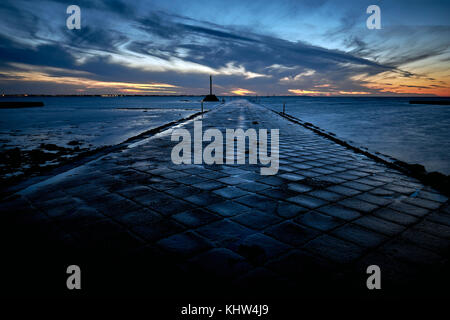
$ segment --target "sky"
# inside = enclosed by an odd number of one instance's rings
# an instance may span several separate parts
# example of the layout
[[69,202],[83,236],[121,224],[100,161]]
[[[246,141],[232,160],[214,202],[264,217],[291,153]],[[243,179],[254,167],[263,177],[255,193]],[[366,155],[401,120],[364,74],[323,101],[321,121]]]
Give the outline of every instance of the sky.
[[[399,96],[431,95],[450,96],[450,1],[389,0],[385,1],[309,0],[156,0],[149,1],[113,0],[55,0],[41,1],[1,0],[0,5],[0,94],[182,94],[199,95],[208,93],[209,75],[213,76],[215,95],[228,95]],[[68,5],[78,5],[81,10],[81,28],[69,30],[66,25]],[[381,29],[369,29],[365,24],[370,15],[365,11],[369,5],[378,5],[381,13]]]

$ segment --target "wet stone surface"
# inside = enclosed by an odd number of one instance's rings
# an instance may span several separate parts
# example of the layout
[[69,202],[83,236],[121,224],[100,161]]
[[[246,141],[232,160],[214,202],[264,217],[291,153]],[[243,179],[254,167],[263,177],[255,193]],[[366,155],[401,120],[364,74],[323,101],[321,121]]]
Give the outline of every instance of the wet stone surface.
[[[171,160],[172,147],[178,142],[171,142],[172,128],[133,147],[111,153],[84,165],[72,173],[57,178],[51,183],[33,186],[0,205],[1,228],[21,239],[23,243],[39,242],[40,230],[53,230],[46,233],[47,242],[90,250],[106,248],[123,252],[158,252],[158,256],[168,255],[184,270],[199,270],[239,282],[241,278],[247,281],[257,275],[265,275],[290,282],[305,278],[304,272],[332,269],[355,270],[371,262],[384,264],[391,279],[402,270],[396,267],[409,262],[411,270],[430,263],[446,261],[449,255],[450,221],[447,197],[411,178],[318,135],[260,106],[242,100],[229,103],[206,114],[202,117],[203,127],[219,128],[225,136],[225,128],[280,129],[280,169],[274,176],[260,176],[260,165],[248,164],[248,156],[245,165],[174,164]],[[181,125],[193,134],[193,121]]]

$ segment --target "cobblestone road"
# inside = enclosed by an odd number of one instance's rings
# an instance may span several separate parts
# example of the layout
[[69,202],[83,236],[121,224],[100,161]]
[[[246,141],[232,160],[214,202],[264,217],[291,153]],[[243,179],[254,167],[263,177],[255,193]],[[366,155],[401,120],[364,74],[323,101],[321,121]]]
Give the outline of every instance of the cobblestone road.
[[[11,200],[1,203],[1,228],[8,238],[1,240],[11,248],[16,243],[28,244],[45,240],[45,246],[56,244],[60,247],[94,251],[133,252],[149,257],[171,256],[172,265],[184,271],[195,270],[204,274],[213,274],[240,287],[270,282],[294,286],[320,270],[334,277],[344,277],[349,273],[360,273],[365,287],[365,268],[373,263],[381,266],[384,281],[408,282],[423,271],[443,268],[448,262],[450,238],[450,211],[447,197],[411,178],[322,137],[260,106],[242,100],[232,102],[203,115],[203,129],[217,128],[223,131],[227,128],[280,128],[280,166],[278,174],[271,176],[260,176],[260,165],[176,165],[171,162],[170,154],[175,143],[170,140],[172,128],[119,151],[111,153],[64,174],[25,190]],[[181,125],[193,132],[193,121]]]

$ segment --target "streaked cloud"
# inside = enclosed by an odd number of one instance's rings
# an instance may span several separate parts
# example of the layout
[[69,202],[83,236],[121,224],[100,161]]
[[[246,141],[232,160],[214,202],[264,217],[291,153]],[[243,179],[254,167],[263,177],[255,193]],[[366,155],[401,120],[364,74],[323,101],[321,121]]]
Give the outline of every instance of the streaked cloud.
[[[103,90],[142,93],[152,92],[186,94],[202,94],[207,92],[209,74],[213,75],[217,90],[224,94],[252,94],[365,95],[428,94],[449,95],[450,79],[449,23],[442,11],[450,9],[450,4],[429,1],[426,6],[413,0],[381,3],[383,29],[376,31],[365,29],[366,8],[370,1],[300,1],[289,0],[270,2],[200,0],[187,2],[176,0],[165,2],[160,0],[127,2],[118,0],[81,0],[77,3],[82,9],[82,29],[77,31],[65,29],[65,0],[38,1],[4,0],[0,7],[0,86],[4,93],[67,93],[74,92],[97,93]],[[422,21],[408,19],[419,17],[424,9],[429,15]],[[221,12],[211,18],[209,12]],[[404,9],[399,10],[399,3],[405,4]]]

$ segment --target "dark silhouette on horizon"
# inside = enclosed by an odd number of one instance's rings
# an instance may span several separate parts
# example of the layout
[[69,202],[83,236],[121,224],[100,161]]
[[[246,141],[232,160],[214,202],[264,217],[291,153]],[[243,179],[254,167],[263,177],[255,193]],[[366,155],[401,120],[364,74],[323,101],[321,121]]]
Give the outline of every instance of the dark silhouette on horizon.
[[219,100],[212,92],[212,77],[210,74],[210,91],[209,95],[205,96],[205,99],[204,97],[203,101],[210,102],[218,102]]

